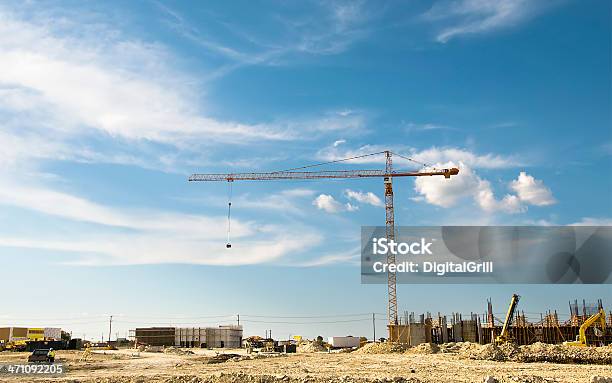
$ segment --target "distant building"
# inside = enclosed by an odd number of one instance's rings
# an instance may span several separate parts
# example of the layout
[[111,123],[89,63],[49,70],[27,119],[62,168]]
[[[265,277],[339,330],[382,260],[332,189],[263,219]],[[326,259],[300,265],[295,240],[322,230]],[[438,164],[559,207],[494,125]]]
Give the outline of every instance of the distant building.
[[135,342],[138,344],[143,344],[155,346],[167,346],[174,345],[175,337],[175,327],[150,327],[148,328],[137,328],[134,330]]
[[49,340],[53,341],[62,339],[61,332],[63,331],[59,328],[36,328],[14,327],[4,327],[0,329],[0,341],[9,342],[20,341],[24,340],[35,341]]
[[243,326],[231,325],[215,327],[183,327],[179,328],[171,327],[163,327],[135,328],[134,333],[135,341],[140,344],[145,344],[155,346],[197,347],[208,348],[240,348],[242,344]]

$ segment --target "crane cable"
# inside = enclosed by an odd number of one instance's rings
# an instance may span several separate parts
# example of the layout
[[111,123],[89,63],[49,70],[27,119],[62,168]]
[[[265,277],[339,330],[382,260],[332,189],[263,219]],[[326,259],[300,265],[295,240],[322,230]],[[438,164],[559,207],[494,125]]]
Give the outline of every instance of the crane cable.
[[231,209],[232,201],[231,203],[232,197],[232,182],[234,181],[228,181],[228,200],[227,227],[227,239],[226,248],[231,248],[230,236],[231,230]]
[[431,168],[434,170],[439,170],[435,167],[433,167],[433,166],[423,162],[418,161],[413,159],[399,154],[394,152],[391,152],[392,154],[404,159],[420,165],[426,168]]
[[[361,155],[335,160],[298,167],[283,170],[274,172],[275,173],[285,172],[304,169],[326,165],[358,159],[366,157],[380,155],[385,153],[385,151],[378,152]],[[394,152],[389,152],[394,155],[427,168],[431,168],[436,170],[438,169],[429,164],[415,160],[415,159],[404,156]]]
[[372,153],[368,154],[360,155],[347,158],[330,161],[326,162],[303,166],[299,167],[292,168],[280,171],[274,172],[274,173],[291,171],[309,168],[325,165],[347,161],[366,157],[371,156],[384,154],[386,152],[382,151],[380,152]]

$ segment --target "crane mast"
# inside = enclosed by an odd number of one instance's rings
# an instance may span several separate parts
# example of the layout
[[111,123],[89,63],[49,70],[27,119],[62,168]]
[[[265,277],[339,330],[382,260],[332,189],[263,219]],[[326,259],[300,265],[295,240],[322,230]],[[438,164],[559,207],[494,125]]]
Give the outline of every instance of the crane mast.
[[[384,178],[385,192],[386,229],[386,237],[388,242],[389,242],[395,239],[394,214],[393,199],[392,178],[388,176]],[[396,274],[394,273],[388,272],[387,284],[388,288],[388,318],[389,324],[398,324],[397,302],[397,291]],[[386,174],[393,174],[391,153],[386,150],[385,155],[386,164],[385,169]],[[396,260],[395,254],[390,251],[387,254],[387,264],[395,264]]]
[[[196,173],[189,176],[189,181],[202,181],[207,182],[224,181],[228,182],[256,180],[256,181],[279,180],[310,179],[344,179],[367,178],[383,178],[384,184],[386,220],[386,237],[389,241],[395,239],[393,193],[392,182],[394,177],[443,176],[447,179],[459,173],[459,168],[435,169],[428,171],[393,171],[392,151],[387,151],[369,154],[352,158],[328,162],[333,163],[374,155],[385,154],[385,170],[341,170],[309,171],[292,171],[294,170],[271,172],[234,173]],[[396,273],[387,272],[388,296],[388,325],[398,325]],[[396,260],[394,253],[387,252],[387,264],[394,264]],[[323,165],[318,164],[302,167],[306,168]],[[414,162],[418,162],[406,157],[399,156]]]

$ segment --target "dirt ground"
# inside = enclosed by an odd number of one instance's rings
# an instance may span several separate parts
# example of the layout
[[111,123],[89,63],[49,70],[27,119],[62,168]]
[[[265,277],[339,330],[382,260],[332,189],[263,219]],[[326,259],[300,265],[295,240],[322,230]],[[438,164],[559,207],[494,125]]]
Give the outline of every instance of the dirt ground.
[[[242,350],[215,350],[192,349],[193,354],[160,353],[138,352],[134,350],[94,351],[89,361],[79,362],[82,351],[57,351],[56,362],[67,365],[67,373],[59,377],[20,376],[0,375],[0,382],[64,382],[129,383],[164,382],[189,383],[208,382],[215,383],[238,382],[268,383],[279,382],[356,382],[483,382],[486,376],[492,376],[500,382],[527,382],[531,383],[552,382],[591,382],[593,376],[612,377],[612,364],[598,365],[506,362],[474,360],[450,353],[424,354],[401,353],[397,354],[337,353],[301,353],[270,357],[249,358]],[[29,353],[0,352],[0,364],[25,363]],[[242,355],[220,363],[210,363],[210,359],[218,353],[232,353]]]

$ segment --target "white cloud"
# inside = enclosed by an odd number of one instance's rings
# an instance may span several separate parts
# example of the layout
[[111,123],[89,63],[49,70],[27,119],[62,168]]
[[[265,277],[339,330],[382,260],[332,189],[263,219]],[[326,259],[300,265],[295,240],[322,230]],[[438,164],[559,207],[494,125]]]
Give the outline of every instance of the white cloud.
[[417,123],[411,122],[406,125],[406,130],[409,131],[431,131],[452,130],[457,130],[457,129],[449,126],[432,123]]
[[542,206],[551,204],[555,202],[549,189],[544,186],[543,182],[532,177],[523,172],[519,174],[518,178],[510,183],[511,190],[517,191],[517,195],[507,194],[500,200],[496,198],[490,182],[482,178],[469,166],[461,162],[457,163],[448,163],[436,164],[436,167],[458,167],[460,170],[459,174],[448,179],[441,177],[416,177],[415,182],[415,191],[420,195],[415,200],[422,198],[428,203],[445,208],[453,207],[462,200],[471,198],[483,211],[491,213],[498,211],[513,214],[526,212],[528,205]]
[[470,151],[464,149],[448,147],[444,148],[433,147],[420,151],[413,151],[410,156],[418,161],[429,164],[452,162],[461,162],[473,168],[493,169],[508,168],[516,166],[519,164],[513,157],[506,157],[490,153],[486,154],[476,154]]
[[367,34],[366,24],[374,12],[364,10],[364,2],[339,3],[335,2],[317,2],[311,11],[316,16],[307,16],[304,11],[293,17],[286,13],[282,18],[263,12],[253,16],[267,25],[272,33],[260,38],[261,31],[250,29],[245,25],[224,22],[216,19],[213,23],[225,29],[224,34],[233,36],[234,40],[231,44],[225,35],[215,36],[214,32],[206,30],[206,25],[190,23],[188,15],[185,16],[165,5],[158,4],[158,8],[166,16],[164,21],[180,35],[216,56],[229,60],[229,63],[214,71],[210,78],[215,78],[242,67],[250,65],[281,65],[301,54],[314,55],[334,55],[345,51],[355,42]]
[[106,234],[102,236],[91,235],[84,239],[82,234],[68,241],[60,237],[50,239],[30,238],[0,236],[0,246],[62,251],[74,255],[74,260],[67,263],[82,265],[128,265],[174,263],[213,265],[242,265],[269,262],[296,252],[304,251],[320,242],[320,236],[307,231],[295,232],[280,230],[276,235],[266,238],[252,238],[233,241],[231,249],[226,249],[224,241],[220,240],[187,239],[170,235],[162,236],[150,233],[126,235],[118,234]]
[[[471,151],[465,149],[452,147],[433,147],[423,150],[395,145],[388,146],[374,145],[365,145],[355,149],[341,147],[337,147],[332,145],[321,149],[317,153],[317,157],[322,160],[331,161],[360,156],[372,153],[378,153],[387,150],[394,152],[413,159],[420,163],[424,163],[432,165],[438,163],[457,162],[461,162],[473,168],[494,169],[509,168],[522,164],[512,157],[508,157],[491,153],[485,154],[477,154]],[[350,163],[357,164],[384,164],[384,154],[374,156],[362,157],[350,161]],[[420,165],[397,156],[393,156],[393,162],[396,167],[401,166],[414,168]]]
[[460,170],[459,174],[448,179],[441,177],[416,177],[415,182],[415,191],[424,197],[427,203],[443,207],[449,207],[453,206],[460,200],[464,198],[474,196],[479,190],[481,180],[473,171],[470,167],[463,163],[459,162],[458,164],[452,163],[440,164],[441,167],[447,166],[449,167],[458,166]]
[[263,196],[257,196],[256,198],[247,194],[241,195],[234,199],[233,206],[240,208],[245,208],[271,210],[275,210],[284,213],[290,213],[296,215],[302,215],[307,214],[300,203],[302,199],[311,197],[315,194],[315,190],[300,188],[284,190],[278,193],[270,194]]
[[384,206],[380,198],[371,192],[367,192],[355,191],[349,189],[345,189],[345,196],[349,199],[354,200],[358,202],[380,207]]
[[501,211],[508,213],[518,213],[527,211],[527,207],[522,204],[520,199],[517,196],[508,194],[504,196],[502,200],[497,200],[495,197],[489,181],[480,179],[478,184],[474,198],[477,203],[483,210],[488,212]]
[[335,200],[333,196],[326,194],[321,194],[313,201],[313,205],[320,209],[325,211],[329,213],[336,213],[344,210],[344,206],[342,204]]
[[[145,209],[140,210],[120,209],[105,206],[74,195],[37,186],[24,186],[13,182],[0,179],[0,205],[15,206],[25,209],[78,222],[87,222],[112,227],[125,228],[144,231],[153,231],[166,233],[179,234],[184,237],[195,237],[213,239],[223,239],[225,235],[224,217],[209,217],[196,215]],[[239,237],[249,236],[255,232],[255,228],[238,220],[233,220],[232,225],[232,235]]]
[[457,1],[441,1],[437,3],[427,12],[423,15],[424,19],[435,23],[442,24],[441,28],[436,37],[437,42],[445,43],[451,39],[461,35],[482,33],[516,25],[522,23],[537,12],[538,2],[530,2],[526,0],[499,0],[495,1],[481,0],[461,0]]
[[0,153],[0,166],[5,167],[45,159],[136,165],[145,168],[184,173],[186,167],[206,163],[210,154],[219,143],[240,145],[255,141],[268,142],[318,138],[339,131],[364,132],[365,120],[363,114],[330,111],[319,116],[294,117],[258,123],[249,123],[213,118],[208,115],[203,82],[179,69],[185,66],[175,54],[161,44],[135,39],[104,23],[100,15],[87,15],[96,21],[82,24],[76,15],[52,15],[34,11],[28,20],[0,6],[0,116],[2,120],[1,142],[8,148]]
[[344,204],[337,201],[333,196],[326,194],[321,194],[311,203],[319,209],[329,213],[337,213],[345,211],[352,212],[359,210],[359,207],[352,204],[348,202]]
[[[147,209],[119,209],[103,205],[69,194],[35,186],[27,187],[0,180],[0,205],[15,206],[72,221],[91,223],[104,226],[101,230],[82,226],[68,242],[65,232],[56,233],[52,227],[35,237],[29,237],[4,235],[0,237],[0,246],[18,247],[61,251],[73,254],[75,259],[72,263],[87,265],[110,265],[168,263],[185,263],[219,265],[252,264],[271,261],[296,252],[303,251],[319,243],[322,237],[314,230],[305,227],[291,228],[281,225],[264,225],[232,219],[232,252],[230,257],[224,247],[226,236],[226,216],[208,216]],[[297,189],[287,193],[305,195],[305,191]],[[129,229],[128,232],[117,233],[113,228]]]
[[333,144],[333,147],[337,147],[342,144],[347,142],[345,141],[347,140],[341,139],[340,140],[336,140]]
[[552,195],[551,190],[545,186],[541,180],[537,180],[524,172],[521,171],[517,179],[511,182],[510,186],[517,194],[521,201],[532,205],[543,206],[554,204],[556,201]]
[[[262,126],[253,126],[232,122],[222,122],[202,115],[197,108],[196,90],[190,87],[184,75],[161,65],[151,67],[151,63],[173,61],[167,52],[161,47],[124,39],[85,39],[59,35],[51,28],[17,20],[5,13],[0,13],[0,35],[12,37],[0,40],[0,84],[7,84],[27,90],[19,94],[22,99],[18,105],[28,105],[30,109],[40,108],[48,112],[52,118],[62,124],[54,129],[70,133],[87,128],[101,131],[111,136],[132,139],[142,139],[176,144],[195,139],[226,141],[250,139],[286,139],[285,133]],[[1,107],[16,109],[15,99],[5,103]]]
[[313,267],[324,266],[332,264],[343,263],[348,263],[358,265],[360,257],[360,247],[352,250],[344,252],[341,252],[325,255],[315,259],[303,262],[298,264],[298,266],[307,267]]
[[599,217],[601,218],[589,217],[584,217],[579,221],[575,223],[574,223],[570,225],[577,226],[612,226],[612,218],[607,218]]

